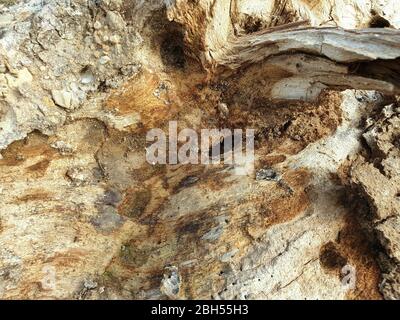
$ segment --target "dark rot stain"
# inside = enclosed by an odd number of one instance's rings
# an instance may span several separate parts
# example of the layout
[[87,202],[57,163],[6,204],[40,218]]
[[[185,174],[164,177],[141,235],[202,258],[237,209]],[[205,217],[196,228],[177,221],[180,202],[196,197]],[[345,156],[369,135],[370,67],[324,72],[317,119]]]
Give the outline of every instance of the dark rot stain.
[[151,199],[151,190],[144,188],[139,190],[128,190],[125,197],[121,203],[118,208],[119,213],[132,218],[139,217],[143,214],[145,210]]
[[183,39],[183,34],[179,32],[174,32],[169,34],[163,39],[161,44],[160,51],[161,58],[163,62],[166,66],[175,67],[173,68],[183,69],[185,66],[185,59]]
[[347,263],[347,258],[344,257],[340,252],[337,246],[333,242],[329,242],[326,244],[321,248],[319,257],[321,265],[325,268],[331,270],[333,270],[344,267]]

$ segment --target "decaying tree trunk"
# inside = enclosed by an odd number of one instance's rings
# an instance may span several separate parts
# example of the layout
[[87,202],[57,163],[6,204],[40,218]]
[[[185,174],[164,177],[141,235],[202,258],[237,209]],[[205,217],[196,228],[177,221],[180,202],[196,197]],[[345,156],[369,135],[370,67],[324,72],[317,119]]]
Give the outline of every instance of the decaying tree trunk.
[[[400,6],[397,0],[180,0],[172,1],[70,0],[44,0],[0,1],[0,298],[148,299],[153,298],[186,299],[293,299],[400,299],[399,209],[400,146],[399,142]],[[255,171],[243,176],[234,174],[241,168],[229,165],[153,165],[145,161],[146,131],[157,127],[168,132],[168,121],[177,121],[180,129],[256,129]],[[349,269],[355,286],[349,286],[342,278]]]

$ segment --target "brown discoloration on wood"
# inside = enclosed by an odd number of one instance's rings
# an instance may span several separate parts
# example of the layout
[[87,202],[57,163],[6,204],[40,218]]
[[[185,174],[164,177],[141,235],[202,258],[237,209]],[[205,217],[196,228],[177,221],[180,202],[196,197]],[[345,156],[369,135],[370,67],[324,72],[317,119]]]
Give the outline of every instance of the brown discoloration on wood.
[[[129,84],[126,84],[124,88],[118,89],[106,102],[106,108],[121,115],[131,114],[135,112],[139,114],[142,122],[149,128],[155,127],[161,123],[160,122],[169,117],[168,115],[174,114],[174,110],[167,104],[165,102],[170,100],[169,91],[166,89],[161,90],[159,87],[163,81],[157,76],[158,75],[145,71],[132,81],[135,83],[134,90],[129,90]],[[156,96],[156,90],[159,90],[159,97]]]
[[299,170],[287,171],[278,182],[268,188],[268,193],[262,193],[262,197],[253,199],[252,204],[257,209],[258,215],[252,216],[249,217],[249,223],[247,227],[249,233],[252,237],[257,238],[263,234],[265,230],[273,225],[287,222],[304,212],[309,207],[309,198],[307,194],[307,189],[310,179],[310,174],[307,170],[301,169]]
[[356,289],[348,293],[348,298],[355,300],[378,300],[382,299],[382,295],[379,290],[379,286],[381,281],[381,272],[376,259],[378,254],[370,237],[369,239],[355,217],[348,215],[346,219],[346,226],[340,233],[338,241],[342,252],[349,260],[349,264],[355,268],[356,272]]
[[[16,166],[24,163],[27,159],[39,157],[43,157],[46,161],[50,161],[56,154],[56,151],[48,145],[48,137],[41,134],[37,132],[33,132],[33,133],[23,140],[17,141],[11,144],[6,150],[2,151],[3,159],[0,160],[0,166]],[[37,169],[40,171],[44,166],[44,162],[41,166],[40,164]],[[35,167],[33,167],[32,171],[36,171]]]
[[287,156],[283,155],[268,155],[270,156],[265,156],[264,158],[259,160],[259,166],[262,167],[270,167],[277,164],[284,162],[287,158]]
[[35,164],[28,167],[26,169],[28,172],[33,173],[39,176],[43,176],[46,172],[46,171],[49,166],[51,161],[47,159],[45,159],[40,161]]
[[78,249],[69,249],[68,251],[62,252],[57,253],[53,256],[49,258],[45,261],[45,263],[49,263],[53,266],[55,267],[76,266],[82,263],[85,258],[88,254],[89,253],[84,250]]
[[50,200],[52,195],[48,192],[46,191],[36,190],[32,192],[19,197],[16,199],[16,203],[20,203],[38,201],[48,201]]
[[131,188],[124,193],[126,194],[122,202],[118,207],[118,211],[122,214],[132,218],[139,217],[144,214],[147,206],[151,200],[152,194],[151,196],[151,191],[147,188]]
[[342,112],[340,107],[342,100],[340,94],[333,92],[327,92],[322,95],[318,102],[312,103],[301,103],[295,102],[279,103],[275,103],[266,98],[260,98],[259,94],[256,98],[254,92],[259,89],[262,93],[262,83],[253,84],[249,86],[244,83],[240,84],[240,79],[238,84],[232,83],[224,95],[230,108],[230,115],[227,121],[228,127],[239,128],[256,128],[256,145],[267,155],[273,151],[285,155],[289,155],[296,154],[309,144],[332,133],[342,121]]
[[354,213],[348,213],[346,217],[346,222],[345,226],[340,232],[336,242],[330,242],[324,245],[321,249],[319,258],[321,265],[325,268],[327,272],[333,272],[341,281],[345,275],[342,268],[348,265],[355,269],[354,275],[356,288],[348,291],[347,298],[353,300],[379,300],[383,298],[379,290],[379,285],[381,281],[381,271],[376,260],[377,256],[377,252],[371,240],[366,235],[356,218],[352,214]]
[[109,99],[105,103],[106,108],[114,112],[119,115],[136,114],[140,115],[140,122],[144,127],[148,129],[164,127],[170,121],[175,120],[179,117],[181,112],[190,112],[191,104],[196,103],[197,93],[196,85],[201,84],[201,80],[204,72],[195,65],[193,65],[181,71],[175,70],[161,77],[149,70],[145,70],[121,88],[113,92]]

